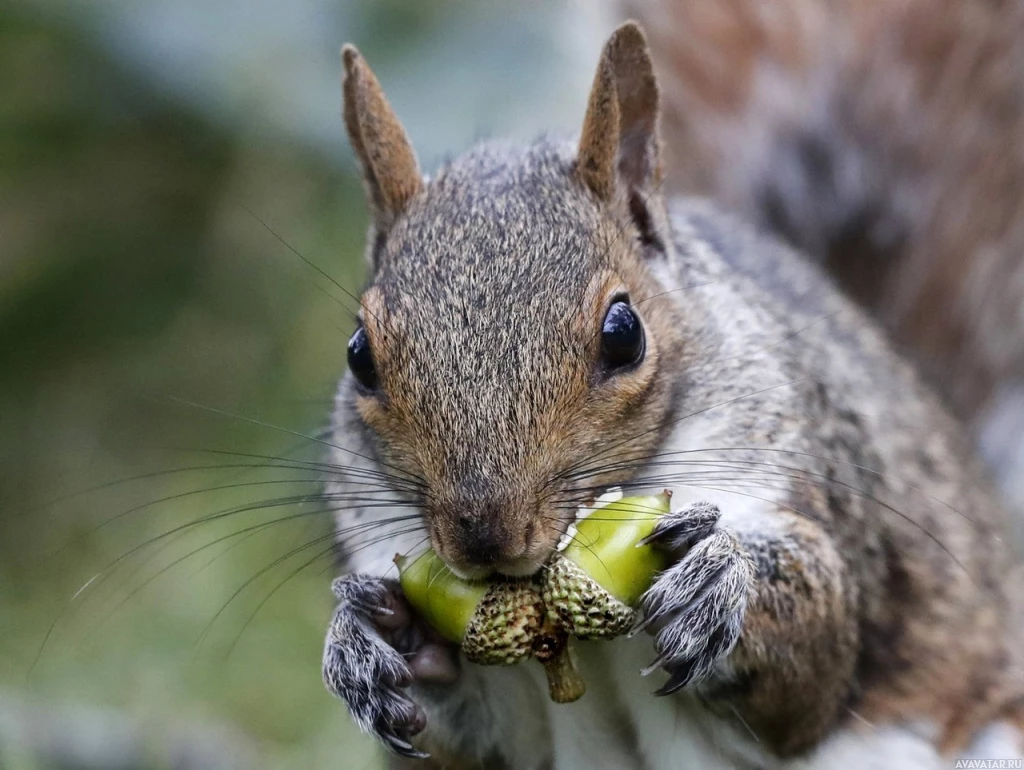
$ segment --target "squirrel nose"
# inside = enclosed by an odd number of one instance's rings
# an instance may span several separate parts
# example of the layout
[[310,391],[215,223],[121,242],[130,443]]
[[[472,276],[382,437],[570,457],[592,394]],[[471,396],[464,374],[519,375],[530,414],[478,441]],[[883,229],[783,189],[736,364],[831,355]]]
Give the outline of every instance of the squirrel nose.
[[507,539],[493,520],[486,516],[480,517],[469,514],[462,514],[457,519],[459,543],[463,558],[475,566],[492,566],[505,558],[507,550]]
[[443,549],[450,552],[442,555],[457,569],[472,573],[488,573],[496,572],[512,575],[531,574],[538,566],[528,558],[534,529],[532,523],[524,524],[508,510],[496,510],[499,506],[485,505],[461,511],[455,516],[452,547]]

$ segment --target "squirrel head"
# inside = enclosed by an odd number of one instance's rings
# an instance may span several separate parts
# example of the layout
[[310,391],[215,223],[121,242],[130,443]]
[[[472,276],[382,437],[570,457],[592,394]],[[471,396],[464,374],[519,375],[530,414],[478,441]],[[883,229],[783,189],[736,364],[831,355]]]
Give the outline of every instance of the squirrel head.
[[415,478],[433,547],[456,572],[468,577],[532,574],[548,559],[579,505],[631,476],[630,463],[654,450],[671,403],[681,327],[671,302],[660,302],[650,266],[672,249],[661,191],[662,171],[658,133],[658,91],[644,36],[637,24],[628,23],[616,30],[603,49],[578,142],[544,138],[523,148],[487,143],[446,164],[431,180],[421,176],[413,148],[371,71],[353,46],[344,48],[344,121],[363,173],[372,215],[368,250],[372,278],[361,299],[360,324],[349,343],[349,372],[343,383],[339,409],[350,410],[382,462]]

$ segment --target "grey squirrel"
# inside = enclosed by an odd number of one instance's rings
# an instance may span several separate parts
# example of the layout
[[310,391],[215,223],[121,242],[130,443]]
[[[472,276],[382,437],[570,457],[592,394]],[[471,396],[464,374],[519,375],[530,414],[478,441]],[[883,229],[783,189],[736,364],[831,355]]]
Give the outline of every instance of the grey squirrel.
[[[333,583],[338,602],[326,639],[322,672],[328,688],[345,702],[356,722],[401,758],[442,767],[924,767],[949,767],[953,756],[1020,757],[1024,751],[1024,625],[1016,561],[1004,536],[1007,519],[962,427],[893,351],[882,332],[801,255],[699,200],[666,198],[659,134],[659,93],[644,33],[631,22],[615,31],[602,52],[579,139],[548,136],[526,146],[483,143],[426,177],[377,80],[354,47],[344,48],[344,120],[367,187],[372,217],[367,253],[371,271],[333,417],[332,460],[346,470],[328,483],[329,494],[364,504],[337,517],[347,573]],[[615,485],[630,490],[673,488],[673,510],[658,525],[655,538],[673,559],[643,599],[648,634],[577,647],[590,692],[576,704],[551,704],[536,666],[482,667],[466,663],[415,616],[401,595],[391,558],[431,546],[461,576],[522,575],[541,569],[580,505]]]

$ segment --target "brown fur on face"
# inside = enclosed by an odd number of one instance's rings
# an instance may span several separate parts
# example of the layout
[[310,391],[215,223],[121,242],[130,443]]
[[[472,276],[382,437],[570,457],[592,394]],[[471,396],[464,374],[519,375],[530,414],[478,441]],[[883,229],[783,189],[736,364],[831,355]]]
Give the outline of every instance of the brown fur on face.
[[[611,442],[642,453],[655,447],[677,377],[662,366],[662,356],[673,355],[676,321],[669,303],[651,303],[639,310],[646,330],[646,353],[640,364],[623,371],[605,372],[600,359],[602,321],[612,301],[627,296],[634,305],[658,291],[644,265],[644,251],[664,245],[664,205],[652,190],[660,178],[656,129],[657,93],[643,35],[635,25],[625,25],[612,37],[603,53],[591,102],[608,108],[589,110],[578,152],[567,142],[545,139],[524,150],[494,145],[481,146],[441,169],[427,185],[407,196],[372,248],[375,273],[363,300],[363,321],[369,338],[380,385],[376,393],[354,396],[356,408],[383,459],[422,481],[422,501],[433,546],[449,564],[464,574],[531,574],[548,558],[579,504],[630,474],[622,469],[587,475],[585,488],[570,473]],[[352,138],[363,159],[373,200],[378,164],[373,152],[360,152],[361,133]],[[393,173],[408,171],[411,150],[394,153],[392,142],[383,144]],[[364,63],[361,70],[380,112],[387,103]],[[358,125],[369,124],[347,100],[345,113]],[[391,136],[405,137],[399,125],[388,117]]]
[[[636,237],[594,203],[582,208],[570,163],[551,146],[515,159],[485,147],[443,169],[405,220],[389,234],[378,271],[364,298],[364,318],[381,384],[379,393],[357,399],[359,413],[389,461],[426,481],[424,505],[435,549],[461,571],[531,572],[546,559],[578,503],[598,492],[555,477],[616,438],[649,431],[634,442],[638,451],[648,450],[660,436],[655,427],[669,406],[671,380],[660,365],[672,311],[659,302],[640,307],[647,339],[646,355],[637,369],[605,377],[599,359],[601,322],[614,296],[628,295],[634,303],[656,292],[642,264]],[[546,197],[542,224],[529,201],[539,194]],[[486,176],[479,166],[489,167],[493,186],[468,181]],[[453,223],[450,211],[464,212]],[[618,480],[611,472],[601,482]]]

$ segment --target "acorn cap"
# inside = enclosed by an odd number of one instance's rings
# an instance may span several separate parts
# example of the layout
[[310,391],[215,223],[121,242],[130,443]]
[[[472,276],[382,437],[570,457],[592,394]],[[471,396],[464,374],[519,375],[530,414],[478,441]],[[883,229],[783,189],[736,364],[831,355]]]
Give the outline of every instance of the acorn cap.
[[544,618],[544,611],[541,596],[528,580],[493,582],[471,617],[462,640],[462,648],[468,660],[484,665],[511,664],[531,654],[534,642],[540,631]]
[[615,597],[571,560],[557,553],[548,566],[542,585],[542,598],[549,617],[572,635],[582,639],[614,638],[630,630],[636,619],[636,611]]

